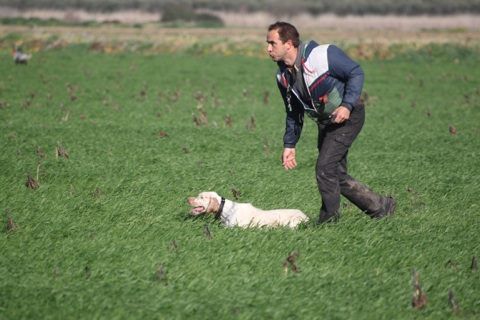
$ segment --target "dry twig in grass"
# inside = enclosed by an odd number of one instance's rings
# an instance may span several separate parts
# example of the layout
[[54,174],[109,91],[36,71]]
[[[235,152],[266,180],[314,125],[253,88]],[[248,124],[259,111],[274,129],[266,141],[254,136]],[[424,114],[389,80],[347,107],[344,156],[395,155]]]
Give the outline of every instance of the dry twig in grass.
[[16,230],[17,228],[17,226],[14,221],[12,217],[8,217],[6,227],[6,231],[8,232],[12,232]]
[[473,271],[477,271],[478,269],[477,257],[475,256],[473,256],[472,259],[471,266],[471,270]]
[[96,198],[96,199],[100,197],[102,194],[103,196],[103,191],[98,187],[96,187],[94,191],[92,193],[92,197]]
[[241,191],[235,188],[232,188],[231,191],[233,196],[235,200],[239,200],[239,199],[241,195]]
[[210,240],[214,238],[213,237],[208,225],[206,225],[208,224],[204,225],[204,234],[207,238],[208,239]]
[[287,274],[289,269],[293,272],[296,273],[300,272],[299,271],[299,269],[296,264],[296,261],[299,255],[300,254],[296,251],[292,251],[285,260],[283,264],[283,266],[285,274]]
[[365,106],[367,105],[369,100],[369,96],[367,92],[365,91],[364,90],[361,94],[361,98],[360,96],[361,101]]
[[264,105],[268,105],[269,103],[269,98],[270,92],[268,91],[264,91],[263,97],[263,101]]
[[197,127],[199,127],[203,125],[207,125],[208,123],[208,119],[206,111],[202,108],[201,107],[197,109],[199,113],[198,117],[195,115],[193,115],[193,121]]
[[8,107],[9,106],[8,102],[1,100],[0,101],[0,110]]
[[91,276],[91,267],[88,265],[86,265],[84,269],[84,273],[85,279],[89,279]]
[[451,125],[449,127],[449,131],[451,135],[455,135],[457,134],[457,130],[456,127],[455,127]]
[[194,94],[194,98],[197,102],[199,106],[203,105],[206,99],[205,95],[201,91],[198,91]]
[[62,146],[57,146],[55,150],[55,154],[57,159],[59,158],[57,157],[63,157],[61,158],[69,159],[69,155],[67,150]]
[[164,268],[163,264],[160,264],[157,269],[154,275],[154,280],[159,282],[163,282],[166,286],[167,282],[167,273],[165,267]]
[[177,251],[178,249],[178,245],[176,241],[177,240],[173,240],[170,242],[170,246],[169,247],[171,251]]
[[224,118],[225,125],[229,128],[231,128],[233,123],[233,119],[232,119],[231,115],[226,115]]
[[247,130],[252,131],[256,129],[256,121],[254,116],[251,116],[249,120],[248,121],[246,126]]
[[169,136],[168,133],[164,132],[166,131],[161,130],[157,133],[157,137],[160,138],[165,138]]
[[425,307],[427,303],[427,297],[425,293],[423,292],[419,282],[419,273],[414,269],[413,268],[412,275],[412,283],[414,291],[412,301],[412,306],[416,309],[421,309]]
[[77,94],[78,87],[74,85],[70,84],[67,84],[67,88],[70,99],[72,102],[76,100],[77,100]]
[[14,221],[10,214],[10,210],[8,209],[5,210],[5,211],[7,219],[6,225],[5,226],[5,230],[7,233],[15,231],[17,228],[17,226]]
[[28,174],[27,180],[25,184],[27,188],[29,188],[35,190],[39,188],[39,183],[34,178],[29,175]]
[[448,294],[448,300],[449,304],[452,309],[453,313],[458,314],[460,310],[460,307],[458,302],[452,290],[453,289],[449,289]]
[[454,261],[450,259],[450,261],[449,259],[445,265],[445,267],[449,267],[452,268],[456,271],[458,271],[458,266],[457,262]]

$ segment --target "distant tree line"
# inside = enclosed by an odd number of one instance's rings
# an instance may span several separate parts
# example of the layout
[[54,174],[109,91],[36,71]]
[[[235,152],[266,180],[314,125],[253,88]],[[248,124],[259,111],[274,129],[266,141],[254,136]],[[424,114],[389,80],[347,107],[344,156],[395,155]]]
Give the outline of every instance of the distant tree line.
[[227,0],[106,0],[99,1],[95,0],[0,0],[0,6],[14,8],[22,10],[34,8],[39,9],[83,9],[89,11],[97,11],[108,12],[131,9],[162,12],[175,5],[193,10],[200,9],[220,10],[238,12],[249,12],[264,11],[281,15],[302,13],[306,12],[316,15],[324,13],[333,13],[341,15],[354,14],[360,15],[365,14],[392,14],[409,15],[430,14],[435,15],[461,13],[480,13],[480,0],[405,0],[401,1],[395,0],[298,0],[294,1],[288,0],[241,0],[237,1]]

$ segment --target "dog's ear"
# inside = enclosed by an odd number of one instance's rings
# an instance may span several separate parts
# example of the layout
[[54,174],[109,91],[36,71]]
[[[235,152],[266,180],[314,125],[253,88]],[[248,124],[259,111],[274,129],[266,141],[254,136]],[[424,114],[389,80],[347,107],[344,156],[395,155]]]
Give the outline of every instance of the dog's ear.
[[215,213],[219,210],[220,204],[216,198],[217,197],[210,197],[210,200],[208,205],[206,209],[206,212],[209,213]]

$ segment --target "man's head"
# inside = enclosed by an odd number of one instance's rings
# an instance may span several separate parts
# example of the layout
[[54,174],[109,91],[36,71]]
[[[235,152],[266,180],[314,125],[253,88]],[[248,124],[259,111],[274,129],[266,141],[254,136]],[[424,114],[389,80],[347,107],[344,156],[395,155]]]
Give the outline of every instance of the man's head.
[[299,33],[295,27],[289,23],[285,22],[277,22],[269,26],[267,36],[267,51],[269,55],[272,59],[277,62],[282,61],[289,65],[293,64],[295,60],[297,52],[297,49],[300,43]]
[[296,28],[292,24],[285,22],[278,21],[273,24],[269,25],[268,31],[272,31],[275,30],[278,32],[279,36],[283,43],[285,43],[289,40],[291,40],[294,47],[298,47],[300,43],[300,39],[299,34]]

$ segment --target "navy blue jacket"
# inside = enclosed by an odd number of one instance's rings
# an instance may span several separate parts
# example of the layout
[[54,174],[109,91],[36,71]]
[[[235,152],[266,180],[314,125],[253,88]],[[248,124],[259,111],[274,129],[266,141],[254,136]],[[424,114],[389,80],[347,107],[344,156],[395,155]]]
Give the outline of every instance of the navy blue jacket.
[[299,91],[294,79],[283,62],[278,63],[279,67],[277,74],[277,83],[286,107],[286,127],[284,137],[284,147],[294,148],[299,139],[302,131],[304,114],[305,113],[318,123],[328,123],[332,111],[341,105],[346,107],[351,111],[358,102],[362,91],[364,80],[364,74],[359,64],[352,60],[340,49],[334,45],[325,44],[320,45],[313,41],[300,44],[297,60],[304,82],[305,90]]

